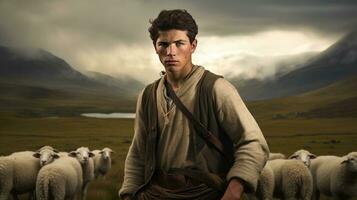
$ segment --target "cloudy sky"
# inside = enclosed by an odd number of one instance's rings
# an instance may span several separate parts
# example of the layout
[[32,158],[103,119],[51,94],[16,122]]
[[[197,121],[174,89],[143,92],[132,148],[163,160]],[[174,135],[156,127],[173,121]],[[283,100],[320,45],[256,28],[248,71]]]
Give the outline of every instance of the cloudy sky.
[[[149,19],[157,16],[160,10],[179,8],[187,9],[194,17],[199,27],[198,42],[198,48],[194,56],[194,63],[203,65],[216,73],[237,75],[242,73],[251,76],[264,76],[274,73],[274,64],[278,58],[310,52],[322,51],[357,26],[357,1],[301,0],[297,1],[241,0],[182,0],[178,1],[152,0],[69,0],[0,0],[0,45],[33,48],[43,48],[64,59],[76,69],[80,71],[96,71],[113,75],[130,75],[147,83],[158,77],[158,72],[163,69],[154,51],[147,30],[149,26]],[[262,66],[265,70],[255,70]]]

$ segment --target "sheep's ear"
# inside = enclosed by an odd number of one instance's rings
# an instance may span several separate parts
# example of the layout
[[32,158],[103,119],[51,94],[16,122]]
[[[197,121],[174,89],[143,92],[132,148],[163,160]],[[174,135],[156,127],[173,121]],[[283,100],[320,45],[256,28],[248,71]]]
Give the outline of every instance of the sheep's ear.
[[287,159],[294,159],[298,158],[298,155],[294,154],[293,154]]
[[103,151],[100,151],[99,154],[103,154]]
[[55,159],[57,159],[61,157],[57,154],[54,154],[53,157]]
[[112,150],[110,152],[114,154],[116,152]]
[[89,153],[89,157],[94,157],[96,155],[94,153],[90,152]]
[[348,157],[345,157],[341,163],[342,164],[350,162],[349,161]]
[[76,151],[70,151],[72,152],[68,153],[68,156],[72,157],[76,157],[77,153]]
[[38,152],[36,152],[32,155],[36,158],[40,158],[41,154]]
[[314,154],[310,153],[309,155],[310,159],[315,159],[317,156]]

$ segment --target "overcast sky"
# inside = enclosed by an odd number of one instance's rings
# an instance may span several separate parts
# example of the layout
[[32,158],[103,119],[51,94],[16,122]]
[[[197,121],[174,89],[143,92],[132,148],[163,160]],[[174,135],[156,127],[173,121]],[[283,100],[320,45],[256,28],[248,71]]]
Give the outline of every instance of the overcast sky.
[[[151,81],[158,77],[158,72],[163,69],[155,53],[147,30],[149,26],[149,19],[157,16],[160,10],[179,8],[186,9],[193,15],[199,27],[198,42],[198,48],[194,56],[194,63],[203,65],[214,72],[224,74],[228,73],[235,74],[247,72],[255,67],[240,61],[256,57],[265,58],[268,63],[278,57],[313,51],[322,51],[334,42],[357,26],[357,1],[301,0],[297,1],[241,0],[184,0],[176,1],[154,0],[73,0],[0,0],[0,45],[22,47],[41,48],[47,50],[64,59],[76,69],[81,71],[90,70],[115,75],[123,74],[132,76],[146,82]],[[252,77],[258,74],[250,73]]]

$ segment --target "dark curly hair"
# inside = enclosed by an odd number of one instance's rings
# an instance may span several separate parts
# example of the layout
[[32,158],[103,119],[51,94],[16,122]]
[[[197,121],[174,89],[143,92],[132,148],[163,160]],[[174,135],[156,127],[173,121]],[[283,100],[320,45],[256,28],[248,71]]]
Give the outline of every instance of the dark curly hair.
[[187,35],[189,38],[191,44],[195,39],[198,32],[198,28],[196,23],[192,16],[185,10],[183,9],[176,9],[172,10],[162,10],[159,14],[157,18],[153,20],[148,21],[152,24],[151,25],[148,30],[150,32],[150,36],[154,44],[154,46],[159,36],[159,31],[166,31],[172,29],[185,30],[187,31]]

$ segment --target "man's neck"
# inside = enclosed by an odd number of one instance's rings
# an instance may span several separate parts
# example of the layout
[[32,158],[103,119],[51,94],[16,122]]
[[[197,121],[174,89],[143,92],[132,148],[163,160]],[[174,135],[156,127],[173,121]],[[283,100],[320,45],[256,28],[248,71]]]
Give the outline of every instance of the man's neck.
[[193,64],[191,62],[190,65],[184,68],[185,70],[178,72],[173,72],[167,71],[166,75],[166,79],[171,86],[172,86],[173,90],[177,90],[183,83],[186,79],[188,75],[189,75],[193,68]]

